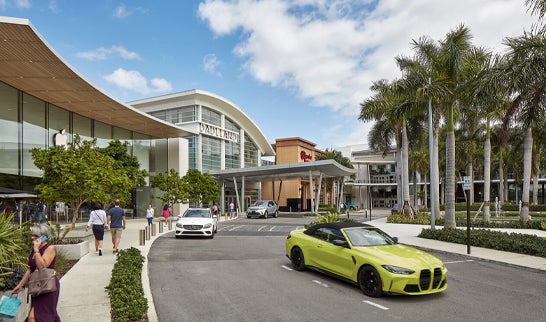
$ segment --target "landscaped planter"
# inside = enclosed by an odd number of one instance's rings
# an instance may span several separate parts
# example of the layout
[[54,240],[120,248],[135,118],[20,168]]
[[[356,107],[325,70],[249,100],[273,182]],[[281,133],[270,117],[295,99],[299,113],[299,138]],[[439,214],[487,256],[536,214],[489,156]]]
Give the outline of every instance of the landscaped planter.
[[73,260],[78,260],[82,257],[89,253],[89,241],[81,241],[80,243],[74,244],[58,244],[54,245],[58,253],[62,253],[66,259]]

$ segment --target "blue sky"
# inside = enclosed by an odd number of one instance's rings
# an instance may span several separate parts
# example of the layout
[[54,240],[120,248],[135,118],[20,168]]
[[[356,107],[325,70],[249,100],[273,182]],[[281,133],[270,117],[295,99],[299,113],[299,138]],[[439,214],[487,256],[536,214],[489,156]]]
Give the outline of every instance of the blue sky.
[[271,143],[277,138],[300,137],[315,143],[319,149],[366,144],[369,125],[358,120],[359,104],[370,95],[369,87],[375,80],[399,77],[393,57],[411,54],[410,41],[424,35],[439,40],[462,22],[472,30],[474,43],[500,53],[506,49],[502,42],[506,36],[514,37],[530,29],[536,18],[529,15],[523,0],[264,0],[206,0],[140,1],[0,0],[0,15],[28,19],[54,50],[81,75],[98,88],[119,101],[124,102],[193,89],[209,91],[221,96],[238,106],[257,124]]

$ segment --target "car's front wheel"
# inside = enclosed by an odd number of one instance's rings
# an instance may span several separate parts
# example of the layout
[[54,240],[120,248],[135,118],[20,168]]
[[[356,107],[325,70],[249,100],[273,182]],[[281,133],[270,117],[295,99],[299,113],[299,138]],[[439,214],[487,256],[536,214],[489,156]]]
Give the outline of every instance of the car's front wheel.
[[290,258],[291,259],[292,267],[297,271],[301,271],[305,270],[305,266],[304,257],[302,250],[298,247],[294,247],[291,251]]
[[381,278],[376,269],[371,266],[367,265],[362,268],[359,273],[358,278],[358,283],[360,288],[365,295],[372,297],[379,297],[383,295]]
[[265,211],[263,217],[265,219],[269,218],[268,217],[268,213],[269,212]]

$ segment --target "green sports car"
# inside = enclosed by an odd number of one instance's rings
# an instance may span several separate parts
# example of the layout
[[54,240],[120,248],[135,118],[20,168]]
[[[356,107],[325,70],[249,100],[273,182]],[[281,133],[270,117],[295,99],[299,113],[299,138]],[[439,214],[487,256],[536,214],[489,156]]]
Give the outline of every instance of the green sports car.
[[304,230],[295,230],[290,232],[286,240],[286,255],[290,260],[294,269],[299,271],[309,268],[349,281],[358,285],[364,294],[373,297],[378,297],[384,294],[398,294],[417,295],[441,292],[447,288],[447,270],[440,259],[423,251],[405,245],[399,244],[397,238],[391,237],[380,229],[366,224],[350,222],[321,223]]

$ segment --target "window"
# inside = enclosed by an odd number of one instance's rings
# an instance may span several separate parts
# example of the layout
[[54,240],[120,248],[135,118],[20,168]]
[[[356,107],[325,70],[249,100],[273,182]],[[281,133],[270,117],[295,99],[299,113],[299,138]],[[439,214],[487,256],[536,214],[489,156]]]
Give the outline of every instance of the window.
[[202,113],[201,118],[202,122],[218,126],[221,126],[221,115],[217,112],[211,109],[206,107],[202,107]]

